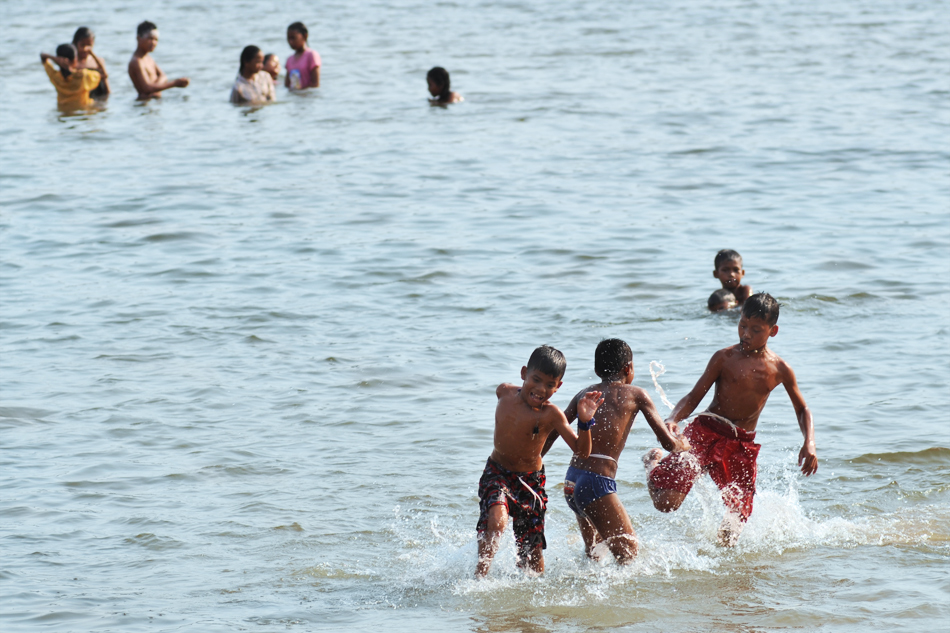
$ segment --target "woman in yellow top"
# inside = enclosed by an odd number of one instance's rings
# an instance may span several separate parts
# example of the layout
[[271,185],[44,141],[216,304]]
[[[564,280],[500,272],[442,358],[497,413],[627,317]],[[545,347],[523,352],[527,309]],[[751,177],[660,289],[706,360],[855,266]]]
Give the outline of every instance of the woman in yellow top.
[[93,100],[90,96],[90,92],[98,87],[101,81],[108,78],[101,64],[99,70],[78,67],[76,48],[71,44],[63,44],[57,47],[55,56],[41,53],[40,57],[49,78],[57,91],[58,103],[59,107],[64,110],[70,110],[89,109],[93,104]]

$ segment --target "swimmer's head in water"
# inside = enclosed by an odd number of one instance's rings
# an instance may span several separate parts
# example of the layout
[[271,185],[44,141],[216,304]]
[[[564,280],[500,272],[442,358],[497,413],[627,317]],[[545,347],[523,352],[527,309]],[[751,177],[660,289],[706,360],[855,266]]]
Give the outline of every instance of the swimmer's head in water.
[[734,250],[724,249],[717,253],[715,258],[713,276],[720,281],[724,289],[735,290],[740,286],[745,273],[742,267],[742,256]]
[[633,362],[632,351],[628,344],[620,339],[603,339],[597,346],[595,353],[595,373],[604,380],[616,380],[622,377],[626,368],[629,366],[631,371],[630,375],[632,379]]
[[431,95],[440,99],[440,101],[447,101],[451,99],[450,78],[448,71],[441,67],[433,67],[427,74],[428,89]]
[[287,27],[287,40],[290,47],[296,51],[301,51],[307,44],[308,37],[309,35],[307,27],[301,22],[294,22]]
[[737,306],[736,296],[730,291],[723,288],[712,293],[708,299],[707,304],[708,309],[713,312],[717,312],[731,309]]
[[267,72],[275,79],[279,76],[280,62],[278,55],[272,53],[264,54],[263,63],[263,70]]
[[95,41],[95,34],[87,27],[78,27],[75,33],[72,42],[76,47],[80,57],[82,58],[86,57],[93,46]]
[[748,298],[744,303],[742,309],[742,316],[748,318],[756,318],[761,319],[766,322],[770,327],[776,325],[779,317],[780,307],[779,302],[767,293],[757,293]]
[[550,346],[544,345],[535,349],[529,359],[526,367],[527,371],[536,370],[553,377],[559,380],[563,377],[566,370],[566,360],[562,352]]
[[159,34],[157,26],[153,23],[149,21],[144,21],[137,26],[137,36],[139,47],[150,52],[155,50],[159,39]]
[[263,55],[259,47],[252,45],[244,47],[240,56],[240,60],[239,73],[243,75],[248,76],[255,74],[261,70],[263,66]]

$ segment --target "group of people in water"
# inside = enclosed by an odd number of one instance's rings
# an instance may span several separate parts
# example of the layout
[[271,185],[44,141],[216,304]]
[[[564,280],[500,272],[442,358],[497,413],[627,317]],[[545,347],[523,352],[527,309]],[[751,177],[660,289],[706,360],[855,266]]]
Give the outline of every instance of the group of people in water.
[[[497,386],[493,449],[479,481],[478,558],[475,577],[487,576],[509,519],[514,529],[518,566],[536,574],[544,571],[546,480],[542,458],[560,436],[574,453],[564,480],[564,499],[576,518],[588,557],[598,559],[609,551],[621,565],[635,559],[639,546],[633,526],[617,494],[616,477],[618,462],[636,415],[642,412],[662,448],[651,449],[642,457],[651,502],[659,512],[678,510],[700,475],[707,472],[720,490],[726,511],[718,532],[719,545],[733,546],[752,513],[760,445],[754,442],[757,423],[771,392],[782,384],[791,400],[804,441],[797,460],[803,474],[810,477],[818,468],[812,417],[790,366],[767,347],[768,340],[778,334],[779,303],[768,293],[752,294],[750,286],[741,284],[744,274],[741,255],[733,250],[723,250],[716,254],[714,274],[723,287],[709,298],[710,311],[740,309],[738,325],[739,343],[715,352],[692,390],[678,402],[664,421],[646,391],[633,385],[634,371],[631,347],[620,339],[601,340],[594,353],[594,370],[601,381],[578,392],[563,411],[549,401],[561,386],[566,369],[565,355],[549,345],[536,348],[521,371],[521,385],[507,383]],[[679,424],[688,419],[712,387],[715,391],[710,406],[681,430]],[[577,419],[577,432],[570,426]]]
[[[103,60],[94,53],[95,35],[88,27],[79,27],[70,43],[58,45],[55,56],[42,52],[40,57],[49,78],[56,90],[59,107],[64,110],[87,110],[106,99],[111,92],[108,73]],[[248,45],[240,53],[239,70],[232,88],[230,102],[242,105],[262,105],[276,101],[276,89],[280,75],[280,60],[275,53],[264,54],[258,46]],[[164,90],[187,87],[190,81],[186,76],[170,80],[151,55],[159,41],[158,27],[150,21],[144,21],[136,27],[137,46],[128,65],[129,76],[138,93],[138,100],[160,97]],[[283,84],[288,90],[297,91],[320,87],[321,56],[308,43],[309,31],[302,22],[294,22],[287,27],[287,41],[293,52],[286,61]],[[459,93],[452,91],[449,74],[444,68],[434,67],[426,74],[431,105],[444,106],[464,100]]]

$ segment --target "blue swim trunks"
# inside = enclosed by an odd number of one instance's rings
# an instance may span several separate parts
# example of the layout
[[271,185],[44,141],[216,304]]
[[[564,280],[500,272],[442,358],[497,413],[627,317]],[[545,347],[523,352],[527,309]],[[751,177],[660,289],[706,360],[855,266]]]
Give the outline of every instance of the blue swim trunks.
[[586,516],[583,511],[592,502],[609,494],[616,493],[617,489],[616,481],[611,478],[573,467],[569,467],[565,476],[564,489],[565,498],[569,507],[579,516]]

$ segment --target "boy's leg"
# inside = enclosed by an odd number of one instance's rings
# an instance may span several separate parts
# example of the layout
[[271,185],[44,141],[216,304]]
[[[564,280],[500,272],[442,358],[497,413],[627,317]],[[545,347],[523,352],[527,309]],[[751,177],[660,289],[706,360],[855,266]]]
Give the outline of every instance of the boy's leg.
[[745,525],[745,520],[737,513],[727,510],[722,522],[718,531],[718,544],[724,547],[731,547],[735,545]]
[[646,471],[650,496],[656,509],[662,512],[671,512],[676,510],[681,506],[697,477],[701,474],[702,470],[697,459],[691,453],[680,453],[670,454],[664,457],[660,449],[655,448],[648,451],[642,458]]
[[519,551],[518,561],[517,566],[522,569],[526,569],[536,574],[542,574],[544,570],[543,548],[541,544],[538,544],[524,551]]
[[581,534],[585,544],[585,551],[588,557],[596,560],[594,553],[594,549],[602,540],[596,528],[590,520],[583,516],[575,514]]
[[618,563],[624,564],[633,560],[638,552],[638,543],[635,532],[629,518],[616,493],[611,493],[592,502],[585,507],[584,511],[599,535],[607,544]]
[[489,571],[493,558],[496,553],[507,523],[508,515],[507,507],[500,503],[492,506],[488,509],[485,530],[478,538],[478,560],[475,573],[476,577],[484,577]]

